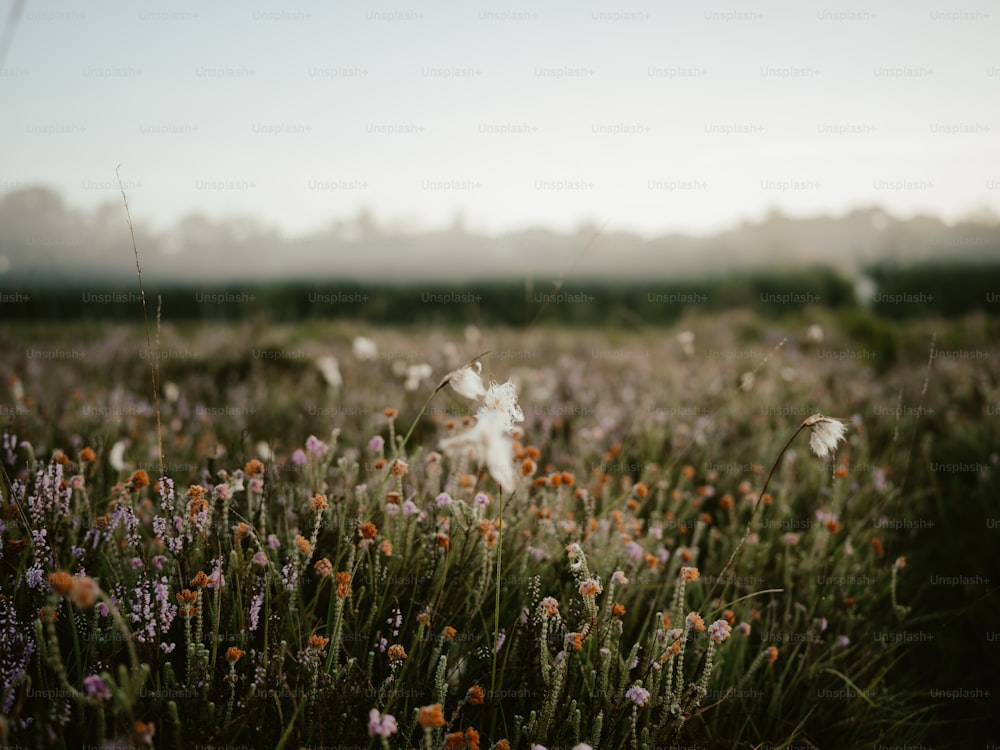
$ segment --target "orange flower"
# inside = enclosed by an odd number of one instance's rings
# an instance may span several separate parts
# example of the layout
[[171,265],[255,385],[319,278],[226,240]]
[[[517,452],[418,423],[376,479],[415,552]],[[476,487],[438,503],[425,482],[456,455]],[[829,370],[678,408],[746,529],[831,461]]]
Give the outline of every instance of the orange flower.
[[226,653],[226,658],[231,664],[235,664],[241,657],[245,655],[245,651],[240,649],[235,646],[231,646],[233,647],[229,647]]
[[430,614],[426,612],[420,612],[417,616],[418,623],[425,627],[429,627],[431,621]]
[[262,475],[265,467],[261,461],[257,459],[252,459],[245,464],[245,473],[251,477],[256,477]]
[[535,473],[537,469],[537,464],[533,460],[529,458],[525,458],[522,462],[521,467],[521,473],[525,476],[529,476]]
[[447,734],[446,741],[445,750],[464,750],[465,746],[465,740],[462,731]]
[[825,524],[826,527],[831,533],[835,534],[839,532],[840,525],[837,521],[832,519],[828,519]]
[[592,599],[602,591],[602,586],[598,581],[591,579],[581,583],[579,587],[579,592],[583,597]]
[[583,638],[583,634],[580,632],[570,633],[570,636],[573,642],[573,646],[575,650],[582,650]]
[[373,463],[373,467],[375,470],[379,470],[383,468],[387,465],[387,461],[383,458],[379,458]]
[[884,548],[882,543],[877,537],[873,536],[871,539],[871,544],[874,550],[877,555],[882,555],[884,552]]
[[197,599],[197,593],[188,589],[184,589],[175,595],[179,604],[189,604],[195,602]]
[[570,472],[566,471],[562,471],[559,475],[563,484],[567,486],[573,486],[575,482],[575,478]]
[[360,527],[359,532],[362,538],[367,539],[373,539],[377,535],[378,531],[374,523],[370,522],[367,522]]
[[719,501],[719,505],[721,509],[726,510],[731,510],[734,506],[734,501],[732,495],[727,493],[721,496]]
[[81,462],[92,462],[96,460],[96,455],[92,448],[87,446],[80,451],[79,456]]
[[682,467],[682,475],[685,479],[690,480],[694,479],[695,475],[695,468],[691,465],[686,465]]
[[453,640],[457,634],[457,630],[451,626],[446,626],[442,632],[442,636],[447,640]]
[[77,607],[81,609],[87,609],[95,603],[97,597],[95,580],[88,576],[77,576],[73,578],[73,585],[70,594],[70,598]]
[[337,588],[337,597],[343,599],[345,598],[353,593],[350,587],[351,579],[351,572],[339,572],[336,574]]
[[471,726],[466,729],[465,736],[465,741],[469,750],[479,750],[479,733]]
[[494,746],[494,750],[510,750],[510,745],[509,741],[505,739],[500,739]]
[[199,588],[203,588],[211,582],[211,580],[203,571],[199,571],[194,578],[189,583],[192,587]]
[[384,409],[383,412],[384,416],[389,419],[394,419],[398,414],[398,410],[394,408],[389,407]]
[[135,492],[149,485],[149,479],[148,474],[144,469],[139,469],[133,473],[129,481],[130,491]]
[[481,705],[484,701],[485,694],[483,688],[478,685],[474,685],[469,688],[466,696],[469,702],[474,705]]
[[379,549],[386,557],[391,557],[393,553],[393,546],[390,540],[386,539],[381,542]]
[[438,532],[436,536],[437,547],[448,548],[450,543],[450,539],[448,535],[442,532]]
[[321,577],[329,577],[333,572],[333,568],[331,563],[327,557],[323,557],[314,564],[314,568]]
[[692,612],[687,615],[686,622],[687,626],[692,630],[700,632],[705,630],[705,626],[703,618],[695,612]]
[[768,662],[772,664],[776,662],[778,657],[778,650],[775,646],[771,646],[766,650]]
[[386,493],[386,501],[391,504],[398,505],[402,504],[402,494],[396,491],[391,491]]
[[624,615],[627,609],[623,605],[619,603],[615,603],[612,607],[612,615],[616,617],[620,617]]
[[427,706],[421,707],[419,710],[418,722],[426,729],[443,726],[446,724],[443,714],[441,703],[437,703]]
[[408,466],[406,462],[396,458],[391,465],[389,471],[392,476],[400,477],[405,476],[408,472]]
[[307,539],[300,535],[296,535],[295,539],[295,543],[300,552],[309,557],[312,553],[312,545]]
[[689,566],[685,566],[680,569],[680,574],[684,579],[687,584],[698,580],[700,576],[700,572],[697,567]]
[[59,614],[57,610],[50,607],[44,606],[38,609],[38,615],[40,620],[45,621],[57,622],[59,619]]
[[134,736],[137,742],[140,742],[146,744],[151,744],[155,731],[155,724],[152,722],[148,722],[136,721],[134,727]]
[[648,488],[643,482],[639,482],[633,488],[636,494],[640,498],[645,498],[648,493]]
[[735,621],[736,617],[734,612],[731,610],[725,610],[723,613],[723,617],[731,626]]
[[57,571],[49,574],[48,579],[51,586],[59,593],[66,596],[71,590],[73,586],[73,576],[64,571]]
[[236,541],[240,541],[249,534],[251,528],[248,524],[244,522],[240,522],[235,529],[234,534]]
[[834,471],[834,476],[837,478],[845,478],[849,476],[849,469],[845,466],[842,465],[837,467]]
[[328,508],[328,502],[326,494],[316,493],[311,499],[311,506],[314,511],[320,512]]
[[388,647],[388,656],[391,661],[404,661],[407,657],[404,647],[398,644],[394,644]]
[[311,649],[321,650],[327,646],[329,642],[329,639],[318,635],[311,635],[307,642],[307,647]]

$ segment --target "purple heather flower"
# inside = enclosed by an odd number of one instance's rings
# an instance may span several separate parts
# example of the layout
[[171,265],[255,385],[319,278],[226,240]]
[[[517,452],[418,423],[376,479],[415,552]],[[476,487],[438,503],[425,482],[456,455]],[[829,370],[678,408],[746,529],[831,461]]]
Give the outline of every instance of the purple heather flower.
[[102,700],[107,700],[112,697],[112,693],[102,679],[96,675],[90,675],[84,678],[83,683],[85,691],[88,696]]
[[381,715],[378,710],[373,708],[369,713],[368,732],[369,736],[378,736],[383,738],[387,738],[398,731],[397,721],[393,715],[389,714]]
[[325,454],[328,449],[328,445],[314,435],[310,435],[306,442],[306,448],[308,452],[315,456],[321,456]]
[[626,555],[634,562],[638,562],[642,560],[644,550],[641,545],[634,541],[630,541],[626,546],[625,551]]
[[476,507],[485,508],[491,502],[489,497],[484,493],[479,492],[475,495],[474,499],[474,503]]
[[435,498],[435,502],[438,507],[442,507],[451,505],[452,499],[450,495],[446,492],[442,492]]
[[650,697],[650,692],[639,685],[634,685],[626,691],[625,696],[639,707],[644,706],[648,701]]
[[368,446],[371,451],[375,453],[379,453],[383,450],[385,442],[384,438],[380,435],[374,435],[369,441]]
[[409,500],[406,500],[402,506],[402,510],[404,517],[409,517],[417,513],[419,513],[419,509],[416,504]]
[[274,550],[279,549],[281,545],[280,541],[277,536],[273,534],[269,534],[267,538],[267,543],[270,549]]
[[291,460],[293,464],[297,465],[301,465],[305,464],[308,460],[304,452],[300,449],[296,449],[291,456]]

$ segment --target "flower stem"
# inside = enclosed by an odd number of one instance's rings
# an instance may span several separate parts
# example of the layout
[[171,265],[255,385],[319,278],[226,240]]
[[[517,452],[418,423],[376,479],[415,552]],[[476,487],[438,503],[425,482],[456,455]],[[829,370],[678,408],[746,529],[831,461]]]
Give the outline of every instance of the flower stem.
[[779,453],[758,496],[741,539],[733,551],[726,564],[715,580],[712,587],[706,596],[705,601],[711,602],[713,594],[720,581],[733,566],[735,559],[741,550],[750,533],[753,521],[772,478],[783,456],[799,433],[808,425],[804,421],[791,436]]

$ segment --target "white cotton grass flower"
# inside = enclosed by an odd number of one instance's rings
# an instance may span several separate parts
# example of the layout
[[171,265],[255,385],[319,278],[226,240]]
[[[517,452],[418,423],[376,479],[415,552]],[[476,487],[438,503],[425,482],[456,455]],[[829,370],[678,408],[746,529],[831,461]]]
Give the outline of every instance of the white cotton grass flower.
[[693,356],[695,353],[695,334],[689,330],[678,332],[677,337],[677,341],[681,345],[683,353],[687,356]]
[[404,389],[408,391],[414,391],[418,389],[422,381],[430,377],[433,372],[431,365],[426,363],[421,363],[408,366],[405,372],[406,376],[406,380],[404,384]]
[[517,401],[516,389],[512,381],[508,381],[503,384],[492,383],[483,398],[483,403],[476,414],[480,415],[491,412],[501,413],[505,419],[506,428],[509,432],[515,428],[515,422],[524,422],[524,415]]
[[163,393],[166,400],[171,403],[176,403],[180,396],[180,390],[178,385],[172,381],[166,381],[163,386]]
[[126,443],[122,440],[118,440],[110,449],[108,460],[111,467],[117,472],[123,472],[128,468],[128,464],[124,460],[124,452],[126,448]]
[[839,442],[845,440],[846,424],[838,419],[826,417],[818,413],[808,417],[802,425],[810,427],[810,447],[817,457],[826,458],[834,453]]
[[316,360],[316,365],[319,370],[330,388],[338,388],[343,384],[343,380],[337,359],[331,355],[325,355]]
[[376,359],[378,355],[378,351],[376,343],[370,338],[363,336],[356,336],[352,343],[352,348],[355,358],[361,361],[371,361]]
[[471,400],[476,400],[486,395],[486,390],[483,384],[481,376],[482,364],[478,360],[451,373],[445,380],[460,395]]
[[513,441],[507,426],[507,415],[496,411],[489,411],[479,414],[475,425],[465,432],[441,441],[441,448],[447,452],[457,452],[474,450],[476,458],[481,464],[485,463],[489,472],[500,486],[506,490],[512,490],[516,483],[516,474],[513,459]]

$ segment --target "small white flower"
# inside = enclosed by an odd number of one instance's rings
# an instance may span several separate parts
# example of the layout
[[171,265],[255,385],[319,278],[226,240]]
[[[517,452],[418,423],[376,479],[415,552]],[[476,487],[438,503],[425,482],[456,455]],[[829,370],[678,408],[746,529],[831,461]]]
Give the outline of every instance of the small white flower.
[[128,466],[124,460],[124,453],[126,446],[124,441],[120,440],[113,444],[110,450],[108,459],[111,466],[116,472],[123,472]]
[[470,365],[467,365],[451,373],[448,377],[448,382],[455,391],[466,398],[474,400],[486,395],[486,390],[483,384],[480,373],[482,368],[481,362],[477,361]]
[[839,442],[845,439],[846,425],[841,421],[825,417],[821,414],[814,414],[805,420],[804,425],[810,427],[810,446],[815,455],[821,458],[826,458],[834,453]]
[[258,441],[255,447],[258,457],[265,461],[272,461],[274,457],[273,452],[269,444],[265,441]]
[[316,366],[320,371],[327,383],[332,388],[339,388],[343,383],[343,379],[339,368],[339,364],[336,358],[330,355],[326,355],[319,358],[316,362]]
[[359,361],[370,361],[376,359],[378,354],[376,344],[372,339],[362,336],[358,336],[353,340],[352,347],[354,355]]

